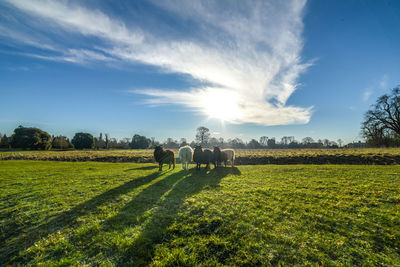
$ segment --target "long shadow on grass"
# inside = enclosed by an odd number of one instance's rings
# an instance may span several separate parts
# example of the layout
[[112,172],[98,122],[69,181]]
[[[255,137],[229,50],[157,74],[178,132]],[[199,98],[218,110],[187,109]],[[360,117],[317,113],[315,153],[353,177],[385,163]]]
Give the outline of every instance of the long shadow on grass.
[[[2,231],[5,235],[2,234],[0,240],[0,244],[6,244],[7,241],[14,239],[12,242],[9,242],[8,246],[1,246],[0,251],[0,263],[9,262],[15,255],[29,247],[42,238],[52,233],[67,227],[73,226],[76,222],[77,218],[95,210],[99,206],[107,202],[112,201],[121,195],[126,194],[132,190],[141,186],[149,183],[160,175],[161,173],[157,172],[146,176],[134,179],[119,186],[111,189],[83,203],[76,206],[69,210],[62,213],[48,222],[39,226],[33,225],[19,226],[13,221],[11,221],[5,225],[2,225]],[[15,263],[21,263],[26,260],[17,258],[12,261]]]
[[[136,225],[141,225],[143,229],[139,236],[135,240],[133,244],[124,254],[119,256],[119,260],[118,265],[133,264],[139,266],[143,266],[149,264],[154,253],[154,249],[156,245],[166,241],[166,229],[171,225],[187,198],[202,191],[206,187],[211,187],[216,186],[220,183],[221,179],[230,174],[241,175],[240,171],[235,168],[219,168],[208,171],[197,171],[193,169],[189,171],[181,171],[171,175],[144,190],[122,209],[120,213],[106,223],[109,230],[119,230]],[[149,211],[148,215],[141,219],[139,218],[145,211]]]
[[135,168],[127,169],[123,171],[126,172],[138,170],[151,170],[159,167],[157,166],[159,165],[154,165],[150,166],[147,166]]

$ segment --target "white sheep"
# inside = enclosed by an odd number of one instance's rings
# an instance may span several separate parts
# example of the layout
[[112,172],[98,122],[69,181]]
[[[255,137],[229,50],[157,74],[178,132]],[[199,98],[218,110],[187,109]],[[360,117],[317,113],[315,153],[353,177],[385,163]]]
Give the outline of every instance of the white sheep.
[[235,151],[232,149],[223,149],[222,152],[225,152],[227,156],[227,161],[230,161],[231,163],[232,168],[234,166],[235,156]]
[[189,168],[189,164],[191,163],[193,155],[193,149],[189,146],[187,145],[180,148],[179,149],[178,156],[180,159],[182,164],[182,168],[188,170]]

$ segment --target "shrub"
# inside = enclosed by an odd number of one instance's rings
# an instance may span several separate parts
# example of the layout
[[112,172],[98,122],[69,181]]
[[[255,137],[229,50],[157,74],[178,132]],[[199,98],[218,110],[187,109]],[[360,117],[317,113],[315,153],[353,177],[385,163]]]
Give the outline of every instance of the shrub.
[[140,136],[142,135],[135,134],[132,139],[131,143],[129,144],[130,148],[135,149],[145,149],[149,148],[150,144],[151,144],[151,140],[150,139],[145,137],[146,136]]
[[92,135],[88,133],[84,133],[80,132],[81,133],[76,133],[71,141],[75,148],[78,149],[89,149],[93,147],[94,143],[94,139]]
[[51,148],[51,137],[48,133],[37,128],[28,128],[20,126],[14,130],[14,134],[11,137],[11,147],[14,148],[28,149],[39,150],[47,150]]

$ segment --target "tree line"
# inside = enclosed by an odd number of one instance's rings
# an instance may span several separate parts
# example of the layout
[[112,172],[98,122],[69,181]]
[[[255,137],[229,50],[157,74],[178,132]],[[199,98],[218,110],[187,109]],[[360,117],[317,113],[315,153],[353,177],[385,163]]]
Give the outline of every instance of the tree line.
[[74,137],[70,139],[65,136],[52,136],[48,133],[38,128],[20,126],[15,129],[13,134],[9,137],[4,134],[0,139],[0,148],[5,149],[19,149],[42,150],[57,149],[61,150],[76,149],[144,149],[153,148],[158,145],[162,145],[166,148],[176,149],[182,146],[189,145],[193,147],[198,144],[211,148],[217,146],[221,148],[248,149],[262,149],[307,148],[338,148],[343,146],[343,141],[339,138],[337,142],[326,139],[315,140],[310,137],[304,137],[301,141],[297,141],[293,136],[285,136],[278,140],[274,137],[261,136],[258,140],[252,138],[249,142],[245,142],[239,138],[228,139],[212,137],[209,129],[203,126],[197,128],[195,140],[188,142],[186,138],[181,138],[179,141],[172,138],[168,138],[163,142],[156,141],[154,137],[150,138],[135,133],[131,138],[125,138],[118,140],[115,138],[111,138],[109,134],[100,133],[99,137],[95,137],[91,134],[82,132],[75,133]]

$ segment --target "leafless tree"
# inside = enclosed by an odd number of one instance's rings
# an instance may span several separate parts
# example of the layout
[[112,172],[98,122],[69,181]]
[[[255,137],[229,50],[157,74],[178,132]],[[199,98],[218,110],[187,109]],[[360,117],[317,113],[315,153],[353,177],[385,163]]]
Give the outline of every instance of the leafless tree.
[[203,126],[197,128],[196,141],[202,145],[206,145],[208,141],[210,136],[209,129]]

